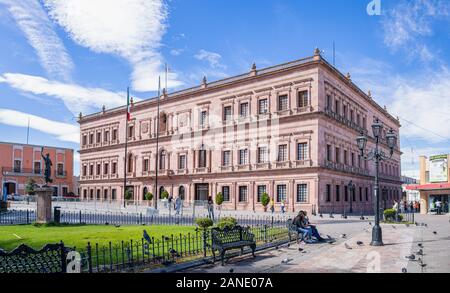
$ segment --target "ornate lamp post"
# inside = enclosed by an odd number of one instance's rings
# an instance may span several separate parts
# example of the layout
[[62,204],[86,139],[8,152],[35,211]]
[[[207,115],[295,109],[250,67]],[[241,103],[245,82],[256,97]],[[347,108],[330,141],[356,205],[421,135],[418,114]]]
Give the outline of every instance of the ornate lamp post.
[[350,199],[350,206],[349,213],[353,214],[352,200],[353,202],[353,194],[355,189],[355,185],[352,181],[352,179],[348,184],[348,188]]
[[361,157],[365,160],[371,160],[375,161],[375,175],[374,198],[376,204],[375,217],[375,224],[372,230],[372,241],[369,245],[376,246],[383,246],[382,237],[382,232],[381,228],[379,224],[380,217],[379,210],[380,203],[379,192],[379,161],[390,159],[392,157],[394,149],[397,143],[397,137],[391,128],[386,136],[386,141],[390,150],[389,156],[379,149],[379,140],[380,140],[383,128],[383,124],[376,118],[372,126],[373,135],[375,140],[375,148],[366,155],[364,153],[368,138],[362,133],[357,139],[357,144],[359,149],[361,153]]

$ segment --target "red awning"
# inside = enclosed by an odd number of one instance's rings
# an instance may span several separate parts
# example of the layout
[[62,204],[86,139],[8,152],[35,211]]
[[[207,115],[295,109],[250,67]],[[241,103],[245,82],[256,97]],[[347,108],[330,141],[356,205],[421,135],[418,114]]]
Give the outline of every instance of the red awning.
[[408,190],[433,190],[446,189],[450,189],[450,183],[431,183],[433,184],[415,185],[407,185],[406,188]]

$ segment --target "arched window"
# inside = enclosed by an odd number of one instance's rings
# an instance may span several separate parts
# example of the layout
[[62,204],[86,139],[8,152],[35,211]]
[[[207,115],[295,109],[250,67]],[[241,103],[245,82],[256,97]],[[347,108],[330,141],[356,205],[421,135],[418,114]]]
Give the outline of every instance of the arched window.
[[160,153],[159,164],[159,168],[160,170],[164,170],[166,169],[165,164],[166,152],[163,150],[162,149]]
[[130,154],[128,154],[127,163],[127,171],[128,173],[132,173],[133,171],[133,156],[130,152]]
[[160,186],[159,191],[159,197],[161,200],[161,195],[164,191],[165,190],[164,186]]
[[145,200],[146,199],[146,195],[148,192],[148,188],[146,187],[144,187],[143,190],[142,198]]
[[185,190],[184,186],[180,186],[179,188],[179,192],[178,194],[181,200],[185,200]]

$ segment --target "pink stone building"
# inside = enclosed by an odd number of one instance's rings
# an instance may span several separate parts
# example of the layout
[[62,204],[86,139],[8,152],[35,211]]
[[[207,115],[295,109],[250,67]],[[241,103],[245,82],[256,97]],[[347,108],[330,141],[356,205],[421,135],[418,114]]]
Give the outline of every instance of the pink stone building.
[[[25,144],[15,143],[0,142],[0,169],[1,167],[0,179],[2,186],[1,192],[2,198],[6,195],[17,194],[21,195],[25,194],[25,189],[27,178],[33,178],[37,184],[44,184],[44,162],[41,156],[41,146]],[[48,185],[54,189],[54,196],[64,196],[73,191],[73,150],[64,148],[50,147],[45,146],[44,149],[44,155],[49,153],[53,166],[51,176],[54,182]]]
[[[80,197],[90,200],[123,200],[125,167],[127,172],[127,188],[132,189],[134,201],[142,201],[145,193],[159,194],[163,188],[175,197],[180,196],[186,201],[203,200],[221,191],[225,198],[223,208],[241,210],[263,210],[260,199],[264,191],[274,198],[277,211],[284,200],[288,211],[300,210],[341,213],[345,207],[348,213],[351,204],[354,212],[373,212],[374,163],[361,160],[355,138],[363,131],[369,135],[368,148],[373,146],[371,124],[375,117],[383,121],[385,132],[391,128],[399,135],[399,122],[352,82],[350,75],[344,76],[332,66],[316,51],[314,56],[292,62],[258,70],[255,65],[247,73],[219,81],[209,82],[205,78],[200,86],[168,94],[164,93],[160,99],[159,149],[156,148],[157,99],[151,99],[134,103],[131,108],[131,119],[126,130],[126,106],[80,117],[81,153]],[[391,160],[383,162],[380,167],[382,206],[391,207],[394,199],[401,197],[400,153],[398,144]],[[125,159],[124,146],[126,132],[128,136],[127,166],[124,166]],[[159,168],[158,193],[155,189],[155,168]],[[355,185],[354,190],[347,187],[351,180]],[[382,142],[382,146],[388,154],[387,144]],[[159,155],[159,166],[155,165]]]

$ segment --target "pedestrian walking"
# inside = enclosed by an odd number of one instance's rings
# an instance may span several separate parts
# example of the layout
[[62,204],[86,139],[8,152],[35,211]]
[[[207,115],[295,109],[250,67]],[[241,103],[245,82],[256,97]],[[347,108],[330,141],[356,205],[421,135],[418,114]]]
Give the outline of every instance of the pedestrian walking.
[[282,200],[281,205],[281,211],[283,215],[285,212],[285,200]]
[[274,200],[272,197],[270,200],[270,208],[272,215],[275,211],[275,205]]
[[180,197],[178,196],[175,201],[175,207],[176,215],[180,215],[180,213],[182,202]]
[[207,203],[208,217],[214,221],[215,221],[214,214],[214,203],[211,195],[210,197],[209,195]]

